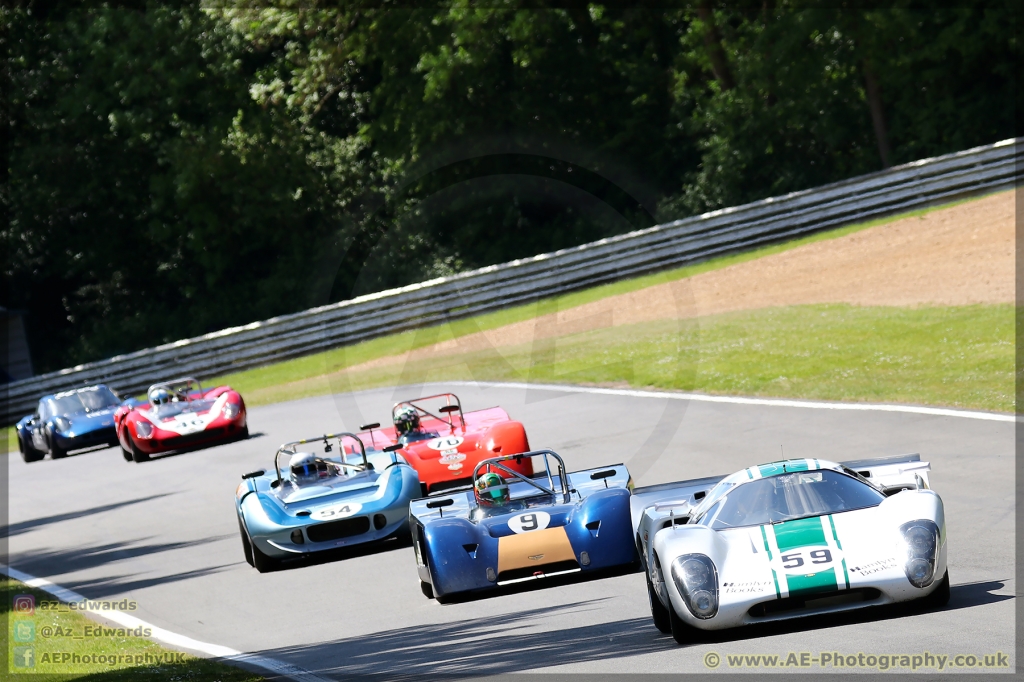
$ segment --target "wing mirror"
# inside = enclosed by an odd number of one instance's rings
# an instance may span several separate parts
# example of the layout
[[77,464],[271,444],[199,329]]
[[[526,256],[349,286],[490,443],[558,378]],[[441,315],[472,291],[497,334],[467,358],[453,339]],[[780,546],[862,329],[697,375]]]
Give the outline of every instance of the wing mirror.
[[403,449],[404,446],[400,443],[389,445],[383,448],[383,452],[394,452]]
[[459,405],[446,405],[439,408],[439,411],[443,413],[448,413],[455,412],[459,410]]
[[453,505],[455,501],[451,498],[446,498],[444,499],[436,500],[427,502],[426,507],[430,509],[436,509]]
[[598,480],[607,478],[616,474],[616,470],[612,469],[607,469],[609,470],[604,470],[593,473],[589,477],[593,480]]

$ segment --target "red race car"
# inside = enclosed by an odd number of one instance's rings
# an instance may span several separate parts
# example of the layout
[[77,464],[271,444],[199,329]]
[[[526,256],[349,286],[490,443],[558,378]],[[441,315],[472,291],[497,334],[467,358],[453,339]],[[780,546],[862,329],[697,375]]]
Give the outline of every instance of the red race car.
[[[364,431],[359,435],[368,448],[397,451],[418,472],[424,496],[432,492],[472,484],[472,472],[479,461],[497,456],[524,453],[530,450],[524,426],[520,422],[511,420],[503,408],[495,407],[463,413],[459,398],[450,392],[397,403],[392,410],[393,426],[380,429],[380,424],[369,424],[359,427]],[[509,467],[527,476],[534,475],[530,457],[506,462]]]
[[147,392],[149,402],[119,408],[114,415],[116,432],[125,461],[141,462],[148,460],[150,455],[200,445],[248,438],[248,430],[245,405],[241,395],[226,385],[205,391],[198,380],[188,377],[152,385]]

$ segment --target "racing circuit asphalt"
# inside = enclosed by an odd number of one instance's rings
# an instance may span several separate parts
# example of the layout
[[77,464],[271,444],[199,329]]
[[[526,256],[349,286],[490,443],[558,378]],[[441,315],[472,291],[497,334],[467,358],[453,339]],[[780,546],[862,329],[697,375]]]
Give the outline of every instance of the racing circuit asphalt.
[[[556,449],[571,470],[625,461],[639,485],[726,473],[781,456],[841,460],[917,452],[932,465],[932,484],[946,502],[952,594],[949,606],[938,612],[887,611],[752,631],[736,631],[682,648],[653,627],[642,573],[527,590],[443,606],[420,595],[411,547],[386,546],[262,575],[243,561],[232,496],[241,473],[270,466],[276,445],[287,440],[386,419],[393,401],[443,390],[441,385],[320,397],[250,409],[250,440],[133,464],[124,462],[118,449],[101,449],[29,465],[9,454],[10,566],[97,599],[129,598],[138,602],[137,618],[192,638],[285,661],[332,680],[378,674],[387,679],[531,672],[594,673],[710,672],[703,662],[706,653],[778,654],[833,651],[849,654],[1009,654],[1014,662],[1014,423],[943,416],[718,403],[487,386],[454,386],[467,410],[499,405],[525,424],[532,447]],[[715,672],[730,671],[724,660]]]

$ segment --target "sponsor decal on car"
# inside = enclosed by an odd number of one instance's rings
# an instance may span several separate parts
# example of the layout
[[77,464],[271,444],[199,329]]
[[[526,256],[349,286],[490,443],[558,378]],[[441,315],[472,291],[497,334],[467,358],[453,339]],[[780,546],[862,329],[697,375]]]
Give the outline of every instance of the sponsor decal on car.
[[446,464],[461,462],[466,459],[466,455],[460,453],[456,450],[454,451],[445,451],[439,459],[440,462]]

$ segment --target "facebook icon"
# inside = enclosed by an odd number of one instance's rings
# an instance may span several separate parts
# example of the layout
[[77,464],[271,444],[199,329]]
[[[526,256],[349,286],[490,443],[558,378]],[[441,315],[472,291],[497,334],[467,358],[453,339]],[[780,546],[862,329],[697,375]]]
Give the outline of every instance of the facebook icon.
[[14,647],[13,652],[14,666],[17,668],[33,668],[35,663],[33,647]]

